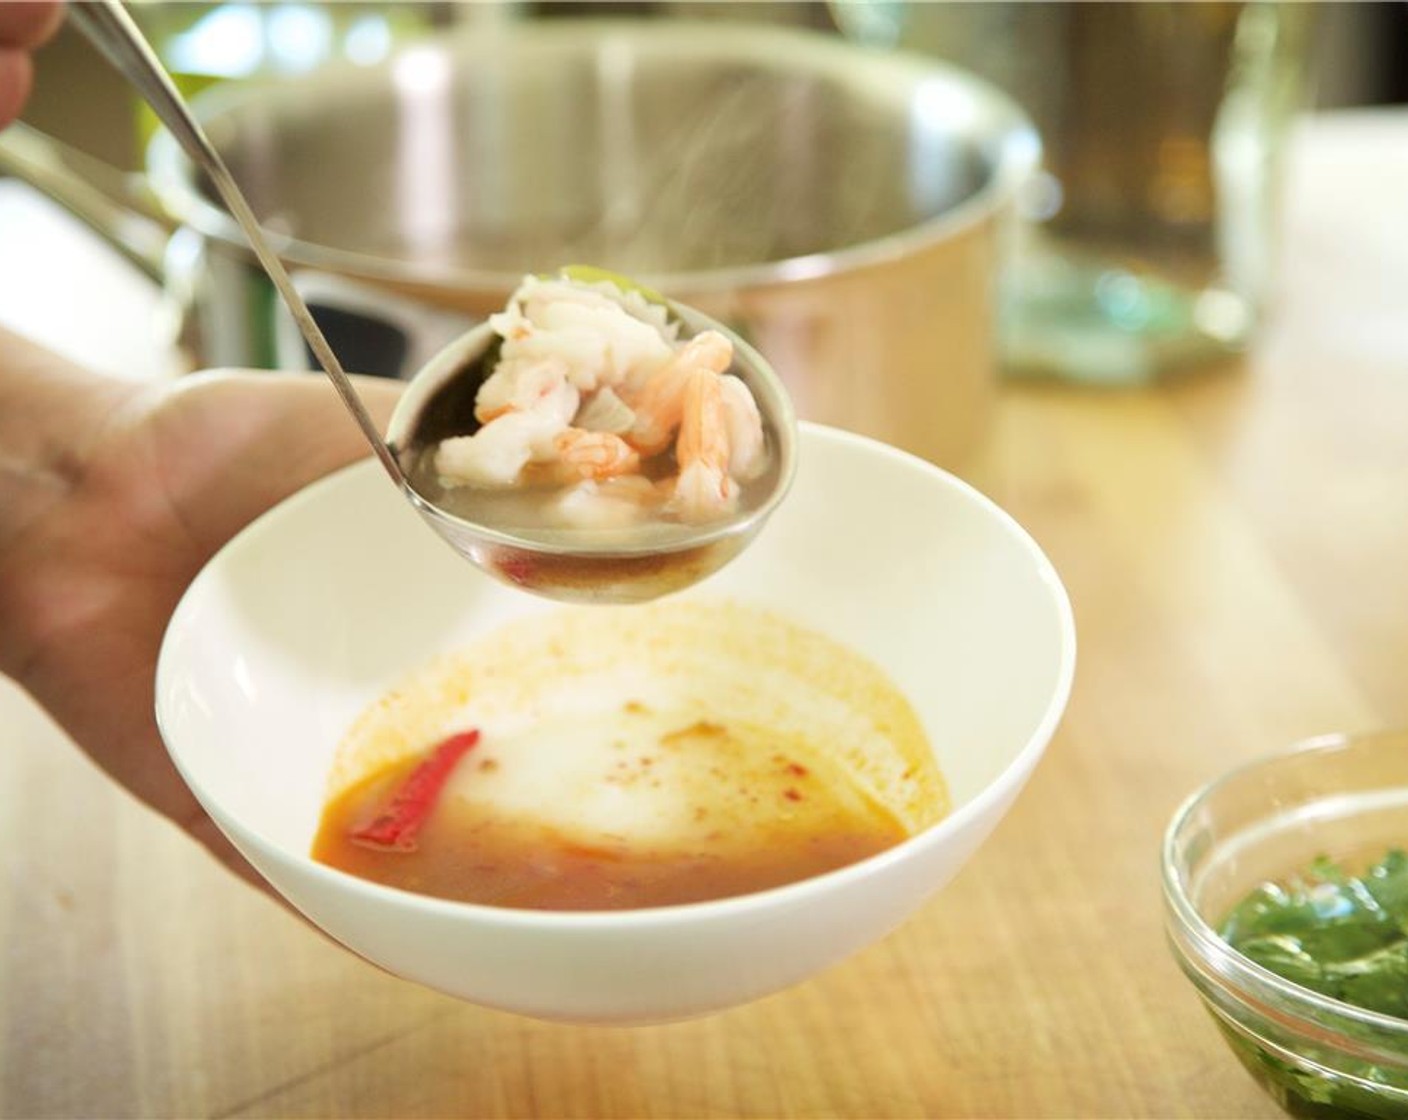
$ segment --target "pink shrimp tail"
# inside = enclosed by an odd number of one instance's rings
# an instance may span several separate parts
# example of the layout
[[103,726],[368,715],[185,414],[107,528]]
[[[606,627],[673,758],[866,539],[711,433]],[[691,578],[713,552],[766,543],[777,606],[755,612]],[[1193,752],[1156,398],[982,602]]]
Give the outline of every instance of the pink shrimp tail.
[[618,436],[604,432],[594,432],[576,428],[568,428],[556,436],[554,442],[562,472],[567,478],[600,480],[637,472],[640,467],[640,457],[637,451]]
[[683,396],[682,415],[676,451],[680,472],[669,509],[683,520],[694,522],[714,520],[731,512],[737,502],[738,488],[728,471],[730,452],[727,419],[719,374],[707,369],[697,369],[689,375]]
[[692,339],[661,369],[649,380],[630,403],[635,413],[635,424],[625,438],[643,455],[650,456],[665,450],[682,421],[686,386],[692,374],[700,370],[721,373],[729,368],[733,354],[732,343],[718,331],[704,331]]

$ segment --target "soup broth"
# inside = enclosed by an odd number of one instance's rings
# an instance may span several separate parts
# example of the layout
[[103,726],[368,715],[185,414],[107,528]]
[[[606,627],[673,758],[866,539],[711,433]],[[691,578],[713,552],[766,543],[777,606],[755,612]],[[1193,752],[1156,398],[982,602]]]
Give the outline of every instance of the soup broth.
[[[583,910],[639,908],[715,899],[783,885],[856,862],[891,847],[944,815],[948,797],[917,717],[904,698],[876,667],[846,648],[768,613],[725,603],[668,603],[643,608],[561,611],[511,626],[473,649],[429,667],[365,713],[343,744],[312,854],[327,864],[386,885],[455,900],[534,909]],[[441,739],[473,729],[479,736],[454,762],[408,847],[366,842],[367,826],[386,815]]]

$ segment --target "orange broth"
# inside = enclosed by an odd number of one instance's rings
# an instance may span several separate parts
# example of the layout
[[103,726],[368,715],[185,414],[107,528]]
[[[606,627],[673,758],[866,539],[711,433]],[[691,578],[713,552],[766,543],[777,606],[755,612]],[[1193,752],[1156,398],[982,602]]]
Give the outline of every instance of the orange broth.
[[562,610],[508,624],[469,647],[424,666],[365,710],[349,730],[335,759],[312,857],[326,864],[388,886],[453,900],[527,909],[612,910],[696,902],[759,891],[815,876],[880,853],[939,820],[948,810],[948,792],[915,710],[879,667],[847,647],[768,611],[725,601],[666,601],[641,607]]
[[[351,787],[326,807],[313,849],[315,859],[368,880],[411,891],[460,901],[543,910],[608,910],[651,907],[724,898],[790,883],[862,860],[904,840],[908,833],[889,811],[849,789],[837,789],[781,754],[746,769],[746,786],[735,783],[701,799],[690,814],[689,826],[665,843],[643,844],[618,835],[576,836],[552,824],[498,811],[490,804],[448,795],[425,820],[414,851],[379,850],[354,841],[351,835],[376,816],[419,759],[398,764]],[[612,781],[651,781],[651,755],[623,750],[621,771]],[[492,747],[485,745],[469,753],[458,765],[471,773],[489,773],[499,764]],[[731,754],[728,729],[720,727],[709,746],[721,756]],[[681,744],[677,749],[698,749],[698,744]]]

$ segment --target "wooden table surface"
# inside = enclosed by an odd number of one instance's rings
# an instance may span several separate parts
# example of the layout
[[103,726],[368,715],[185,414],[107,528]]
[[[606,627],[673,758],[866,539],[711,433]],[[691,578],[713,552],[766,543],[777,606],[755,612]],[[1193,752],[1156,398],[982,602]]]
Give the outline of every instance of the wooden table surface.
[[642,1030],[548,1026],[463,1004],[385,975],[337,948],[213,864],[180,834],[113,789],[14,688],[0,684],[0,1115],[57,1116],[1269,1116],[1277,1114],[1231,1058],[1164,948],[1157,845],[1168,816],[1187,792],[1231,764],[1317,732],[1408,724],[1408,114],[1322,118],[1299,135],[1288,211],[1283,293],[1274,325],[1248,362],[1141,391],[1085,391],[1051,385],[1006,387],[996,428],[973,478],[1035,533],[1065,578],[1075,606],[1081,649],[1074,699],[1047,756],[1017,806],[958,879],[897,934],[811,982],[753,1005],[699,1021]]

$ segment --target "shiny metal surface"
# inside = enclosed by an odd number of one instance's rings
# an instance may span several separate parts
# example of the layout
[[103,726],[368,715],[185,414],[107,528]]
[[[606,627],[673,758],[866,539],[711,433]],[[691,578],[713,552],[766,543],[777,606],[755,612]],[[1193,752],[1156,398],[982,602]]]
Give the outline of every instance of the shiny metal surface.
[[[492,526],[473,523],[444,510],[412,486],[401,461],[382,438],[323,333],[296,289],[231,174],[134,22],[118,0],[97,0],[72,9],[70,17],[150,105],[176,142],[218,194],[241,236],[245,239],[388,474],[429,525],[460,553],[495,575],[529,591],[550,597],[601,602],[639,602],[695,583],[737,554],[753,537],[786,493],[795,467],[795,420],[789,400],[767,364],[745,346],[738,346],[734,369],[754,391],[772,453],[780,463],[771,492],[761,504],[718,526],[701,526],[670,547],[622,545],[604,548],[589,543],[570,548],[546,546]],[[452,355],[432,361],[421,379],[442,386],[483,370],[462,358],[483,350],[495,336],[482,327],[452,349]],[[416,439],[431,407],[445,396],[428,394],[414,381],[396,413],[402,448],[413,454],[418,448]],[[679,306],[673,309],[694,332],[716,325]]]
[[[223,87],[201,99],[206,125],[264,221],[293,240],[284,250],[292,260],[408,283],[497,289],[535,263],[603,259],[618,272],[696,288],[734,288],[778,275],[812,275],[887,255],[886,237],[912,238],[935,218],[952,228],[991,183],[1000,153],[987,139],[1010,106],[984,99],[962,75],[905,57],[861,50],[824,36],[769,28],[591,23],[535,24],[404,48],[391,62],[375,68],[331,67],[311,77]],[[167,136],[154,144],[152,173],[158,192],[177,216],[214,237],[239,240]]]
[[19,121],[13,121],[0,134],[0,173],[24,180],[88,224],[146,274],[160,280],[164,271],[163,259],[171,228],[141,209],[138,186],[127,175]]
[[[789,491],[796,469],[797,420],[788,395],[775,371],[760,354],[734,335],[734,363],[730,371],[747,383],[759,407],[772,465],[764,479],[770,486],[764,498],[723,523],[699,526],[668,545],[633,545],[618,538],[614,545],[543,543],[461,519],[417,489],[415,461],[449,433],[462,434],[473,430],[472,397],[489,371],[480,360],[497,337],[487,323],[457,338],[412,379],[390,422],[387,438],[409,481],[407,492],[418,511],[451,545],[498,579],[542,596],[573,602],[643,602],[689,586],[721,568],[751,542]],[[683,322],[686,335],[727,328],[690,308],[671,303],[671,313]]]
[[[327,70],[293,80],[217,88],[194,100],[197,111],[267,229],[277,233],[296,283],[327,288],[352,282],[358,306],[385,291],[391,325],[414,336],[415,349],[435,348],[472,322],[501,307],[523,274],[579,260],[625,272],[729,325],[766,355],[786,383],[800,416],[866,433],[958,470],[983,431],[995,385],[998,291],[1016,190],[1037,164],[1039,141],[1022,112],[992,87],[931,59],[862,48],[825,34],[749,25],[549,20],[506,26],[497,34],[441,38],[404,48],[383,66]],[[296,365],[269,288],[229,220],[170,137],[158,136],[149,153],[150,181],[166,217],[182,224],[166,257],[167,288],[184,309],[203,365]],[[390,314],[410,300],[442,319]],[[389,369],[361,366],[407,377],[415,364]]]
[[214,148],[142,33],[118,0],[93,0],[71,8],[68,16],[136,90],[170,132],[168,133],[216,190],[240,236],[248,243],[262,268],[272,282],[342,400],[385,469],[397,485],[406,489],[406,480],[395,457],[391,453],[325,337],[298,292],[219,153]]
[[[983,429],[994,380],[997,285],[1003,227],[1016,189],[1035,165],[1040,145],[1021,111],[990,87],[931,60],[860,48],[826,35],[772,28],[592,20],[530,23],[408,47],[379,68],[334,68],[293,82],[213,90],[199,101],[205,124],[266,225],[289,238],[282,251],[292,264],[366,281],[478,318],[500,307],[523,274],[581,260],[631,275],[731,325],[765,354],[783,376],[802,416],[865,432],[953,466]],[[220,247],[239,252],[229,224],[169,138],[159,137],[149,154],[153,186],[168,211]],[[248,295],[224,283],[234,307]],[[238,325],[223,324],[222,337],[239,337]]]

